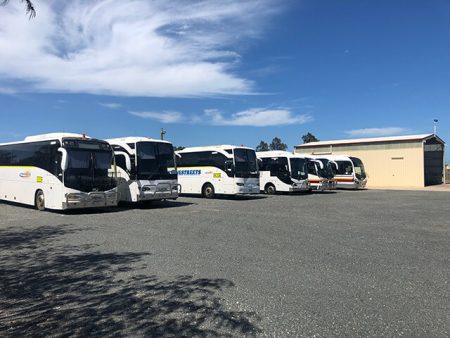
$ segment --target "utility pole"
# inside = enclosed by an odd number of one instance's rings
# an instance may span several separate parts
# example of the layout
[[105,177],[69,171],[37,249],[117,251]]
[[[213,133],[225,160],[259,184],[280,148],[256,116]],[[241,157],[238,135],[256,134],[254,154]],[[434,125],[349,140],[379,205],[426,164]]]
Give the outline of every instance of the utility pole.
[[163,129],[165,128],[161,128],[160,133],[160,139],[163,140],[164,140],[164,136],[166,133],[167,132]]
[[434,119],[433,122],[433,134],[436,135],[437,133],[437,127],[438,119]]

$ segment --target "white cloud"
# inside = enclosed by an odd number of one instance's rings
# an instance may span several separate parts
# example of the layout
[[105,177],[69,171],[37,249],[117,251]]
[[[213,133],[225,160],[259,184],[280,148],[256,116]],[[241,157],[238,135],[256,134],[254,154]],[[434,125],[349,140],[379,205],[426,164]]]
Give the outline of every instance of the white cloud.
[[3,81],[9,81],[9,87],[27,91],[84,93],[127,96],[192,97],[249,93],[253,91],[254,83],[236,74],[234,67],[240,59],[236,46],[247,40],[260,37],[269,18],[281,8],[279,2],[272,0],[185,1],[181,0],[82,0],[64,1],[50,0],[39,2],[36,19],[28,20],[23,12],[23,5],[18,1],[12,1],[5,7],[1,7],[0,36],[0,87]]
[[162,123],[177,123],[184,122],[185,118],[183,114],[178,112],[170,111],[165,111],[163,112],[129,112],[129,114],[146,119],[150,119],[158,121]]
[[216,109],[208,109],[202,114],[187,116],[179,112],[173,112],[169,111],[161,112],[128,112],[132,115],[143,118],[156,120],[163,123],[176,123],[203,124],[221,126],[249,126],[260,127],[297,124],[303,124],[312,121],[312,117],[309,114],[295,115],[288,109],[272,109],[254,108],[232,114],[230,117],[225,117],[223,113]]
[[124,107],[121,104],[117,103],[100,103],[98,104],[106,108],[113,109],[118,109]]
[[389,136],[393,136],[408,133],[410,129],[399,127],[385,127],[383,128],[368,128],[358,129],[346,131],[346,135],[347,134],[352,137],[366,137]]
[[215,109],[211,109],[205,110],[205,115],[213,125],[233,126],[251,126],[260,127],[282,125],[303,124],[312,121],[312,117],[306,114],[298,115],[294,115],[289,109],[274,109],[254,108],[232,114],[229,118],[224,117],[222,113]]

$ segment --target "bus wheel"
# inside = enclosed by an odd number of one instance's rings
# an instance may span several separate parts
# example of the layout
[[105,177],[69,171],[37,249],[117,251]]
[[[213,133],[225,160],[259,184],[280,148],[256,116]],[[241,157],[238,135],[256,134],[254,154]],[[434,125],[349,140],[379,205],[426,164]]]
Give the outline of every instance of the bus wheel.
[[35,206],[37,210],[41,211],[45,210],[45,199],[44,194],[42,190],[38,190],[36,193],[35,198]]
[[204,185],[202,191],[202,195],[206,198],[210,198],[208,199],[214,198],[215,194],[215,190],[212,184],[208,183]]
[[276,189],[274,185],[272,184],[267,184],[265,188],[265,193],[269,195],[274,195],[276,191]]

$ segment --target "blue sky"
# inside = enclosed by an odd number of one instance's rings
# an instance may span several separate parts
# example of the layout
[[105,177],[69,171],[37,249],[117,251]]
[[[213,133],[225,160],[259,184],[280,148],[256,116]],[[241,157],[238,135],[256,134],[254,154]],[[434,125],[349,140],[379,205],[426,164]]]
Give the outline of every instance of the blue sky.
[[82,132],[100,138],[136,135],[158,137],[160,128],[167,129],[166,137],[177,145],[187,146],[228,143],[255,146],[262,140],[269,142],[276,135],[291,147],[300,143],[302,134],[311,132],[322,140],[424,133],[432,132],[432,119],[439,118],[438,134],[445,140],[450,140],[450,94],[450,2],[445,0],[376,0],[302,0],[218,1],[146,0],[72,1],[36,1],[37,17],[29,21],[20,1],[12,1],[0,11],[0,142],[19,140],[27,135],[57,131]]

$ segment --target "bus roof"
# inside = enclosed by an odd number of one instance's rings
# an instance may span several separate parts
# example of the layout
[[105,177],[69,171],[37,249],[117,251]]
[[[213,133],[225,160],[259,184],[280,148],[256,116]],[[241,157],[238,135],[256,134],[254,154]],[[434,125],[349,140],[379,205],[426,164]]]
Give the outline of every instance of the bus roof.
[[1,143],[0,145],[20,144],[24,143],[35,142],[44,141],[57,140],[61,140],[64,138],[79,138],[92,139],[91,137],[84,135],[86,134],[70,133],[61,132],[59,133],[50,133],[37,135],[27,136],[24,140],[5,143]]
[[295,154],[292,153],[287,151],[264,151],[260,152],[256,152],[257,157],[262,157],[260,158],[267,157],[286,157],[290,158],[295,157]]
[[220,150],[233,149],[239,148],[240,149],[244,149],[255,150],[252,148],[243,146],[227,145],[212,145],[210,146],[192,147],[188,147],[181,150],[177,151],[177,153],[191,152],[210,151]]
[[163,140],[150,138],[146,137],[128,136],[130,137],[123,137],[119,138],[107,139],[106,141],[111,144],[129,143],[133,143],[147,141],[163,143],[166,143],[173,144],[169,141]]
[[86,134],[70,133],[66,133],[62,132],[64,133],[52,133],[44,134],[29,136],[24,139],[25,142],[30,142],[43,141],[56,139],[69,138],[69,137],[76,138],[86,138],[90,139],[91,137],[84,135]]
[[337,160],[345,161],[346,160],[350,161],[350,157],[352,157],[357,158],[357,157],[344,154],[335,155],[331,154],[321,154],[323,155],[318,154],[310,155],[308,154],[307,156],[311,157],[309,158],[314,158],[318,159],[323,158],[336,161]]

